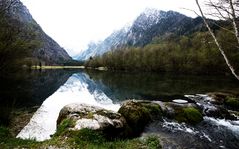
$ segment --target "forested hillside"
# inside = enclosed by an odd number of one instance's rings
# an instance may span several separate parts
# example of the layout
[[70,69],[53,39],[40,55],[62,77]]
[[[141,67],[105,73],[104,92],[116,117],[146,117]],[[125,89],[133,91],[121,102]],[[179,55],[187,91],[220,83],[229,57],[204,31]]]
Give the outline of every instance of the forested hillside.
[[[105,66],[110,69],[117,70],[137,70],[154,71],[173,72],[190,73],[201,74],[230,73],[219,51],[213,41],[210,35],[207,31],[198,31],[188,35],[179,36],[175,34],[171,33],[166,36],[154,38],[151,43],[142,47],[128,46],[110,51],[101,56],[94,57],[86,62],[86,66],[94,67]],[[221,42],[226,53],[236,68],[234,69],[239,69],[239,51],[237,50],[235,37],[229,32],[222,30],[215,30],[217,36],[220,42]]]
[[57,43],[46,34],[44,32],[41,28],[32,17],[27,8],[23,5],[21,1],[17,0],[1,0],[0,3],[0,71],[4,71],[13,70],[13,68],[19,69],[19,67],[23,66],[40,65],[38,64],[44,65],[48,64],[49,65],[62,64],[71,61],[71,58],[64,49],[60,47]]

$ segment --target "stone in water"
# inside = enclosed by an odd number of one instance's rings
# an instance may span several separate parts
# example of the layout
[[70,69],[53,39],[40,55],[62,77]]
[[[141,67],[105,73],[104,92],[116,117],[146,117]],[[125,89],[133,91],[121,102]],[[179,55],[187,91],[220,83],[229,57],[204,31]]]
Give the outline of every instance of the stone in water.
[[181,104],[185,104],[189,102],[186,100],[179,99],[175,99],[174,101],[173,99],[173,102]]

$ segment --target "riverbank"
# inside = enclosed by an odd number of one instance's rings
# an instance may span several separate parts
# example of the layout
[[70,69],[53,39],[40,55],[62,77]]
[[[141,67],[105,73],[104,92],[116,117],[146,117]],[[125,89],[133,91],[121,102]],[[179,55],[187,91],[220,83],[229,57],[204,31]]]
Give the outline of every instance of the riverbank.
[[153,135],[152,136],[136,138],[132,139],[121,139],[109,140],[100,132],[95,131],[88,129],[84,129],[77,131],[63,131],[61,130],[68,126],[69,125],[65,123],[61,125],[60,124],[60,129],[57,130],[56,135],[53,136],[52,139],[41,142],[38,142],[34,140],[26,140],[20,139],[10,135],[9,130],[8,128],[4,127],[0,127],[0,148],[30,148],[28,149],[35,148],[47,148],[56,149],[65,148],[63,149],[79,148],[86,149],[93,148],[108,149],[106,148],[123,149],[133,149],[137,148],[142,149],[160,149],[161,147],[158,137]]
[[[227,137],[233,137],[230,131],[238,128],[238,105],[238,94],[220,93],[210,93],[209,96],[199,94],[197,95],[187,95],[188,100],[174,100],[174,102],[148,101],[143,101],[131,100],[123,103],[119,111],[126,120],[128,127],[127,132],[136,132],[137,137],[140,133],[140,137],[130,139],[127,137],[109,137],[104,129],[96,130],[85,128],[79,130],[75,129],[79,121],[96,117],[103,117],[94,115],[97,114],[105,114],[105,112],[97,112],[89,111],[83,115],[81,109],[86,109],[84,108],[73,108],[73,112],[63,112],[59,118],[57,130],[55,134],[51,136],[51,139],[45,141],[39,142],[35,140],[24,140],[17,138],[9,134],[12,128],[0,127],[0,148],[83,148],[130,148],[128,149],[141,148],[165,148],[174,146],[179,147],[196,147],[194,146],[203,147],[207,144],[212,147],[222,138],[219,136],[214,136],[212,130],[218,133],[224,132]],[[216,148],[220,148],[220,146],[228,147],[232,148],[236,146],[237,142],[232,142],[224,138],[225,140],[222,139]],[[115,115],[111,113],[106,115],[115,119]],[[73,113],[78,113],[80,119],[76,119],[76,114],[70,114]],[[188,144],[181,140],[188,138]],[[103,126],[109,127],[104,121]],[[157,116],[158,121],[155,121],[155,116]],[[148,126],[146,121],[150,122]],[[81,111],[75,112],[76,109]],[[23,114],[16,114],[19,116]],[[83,107],[87,107],[85,104]],[[138,128],[135,131],[134,128]],[[169,133],[171,130],[173,133]],[[219,132],[216,128],[220,130]]]

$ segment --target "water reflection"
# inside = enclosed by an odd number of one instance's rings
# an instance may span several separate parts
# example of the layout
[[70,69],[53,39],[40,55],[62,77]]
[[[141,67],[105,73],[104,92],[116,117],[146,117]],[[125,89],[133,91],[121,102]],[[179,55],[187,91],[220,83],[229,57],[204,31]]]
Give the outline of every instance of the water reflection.
[[35,139],[39,141],[42,141],[50,138],[50,135],[55,133],[56,127],[56,121],[58,117],[60,110],[66,105],[72,103],[84,103],[88,104],[102,107],[109,110],[118,111],[119,108],[119,104],[113,104],[112,100],[107,97],[102,91],[94,87],[95,83],[91,80],[89,78],[85,73],[78,73],[71,76],[64,85],[63,85],[53,94],[45,100],[41,106],[36,112],[33,116],[30,121],[18,135],[17,137],[28,139]]
[[129,73],[115,72],[107,72],[91,71],[87,71],[88,75],[96,82],[98,87],[102,89],[111,99],[121,101],[131,98],[139,99],[158,100],[170,100],[178,98],[184,98],[184,95],[195,94],[200,94],[198,93],[204,94],[209,92],[224,91],[235,92],[239,93],[239,82],[233,78],[231,78],[228,76],[194,76],[171,74],[167,74],[136,72]]
[[72,74],[72,71],[60,70],[50,70],[46,71],[24,71],[12,74],[4,75],[0,75],[0,125],[8,125],[11,117],[11,112],[17,109],[21,109],[36,106],[40,106],[44,100],[52,94],[62,85],[63,85]]
[[119,107],[119,103],[127,99],[138,99],[159,100],[166,101],[184,97],[184,95],[221,91],[239,92],[239,83],[232,78],[221,76],[193,76],[173,75],[153,73],[136,73],[114,72],[84,71],[74,70],[75,71],[61,70],[46,70],[48,71],[37,72],[33,71],[29,72],[25,72],[11,76],[0,77],[1,82],[0,89],[0,123],[9,122],[10,116],[12,111],[18,108],[28,108],[36,105],[41,106],[36,112],[28,124],[21,132],[18,136],[24,138],[35,138],[39,140],[49,139],[51,134],[55,133],[56,125],[56,120],[62,107],[68,104],[76,102],[79,103],[85,103],[102,107],[116,111]]

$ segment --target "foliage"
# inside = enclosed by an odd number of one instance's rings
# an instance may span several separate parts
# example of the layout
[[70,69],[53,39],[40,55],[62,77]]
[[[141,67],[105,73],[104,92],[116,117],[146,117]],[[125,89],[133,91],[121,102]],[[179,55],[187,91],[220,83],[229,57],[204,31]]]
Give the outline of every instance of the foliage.
[[11,19],[7,16],[3,14],[0,14],[0,71],[6,70],[11,70],[18,67],[22,65],[26,65],[33,59],[29,59],[29,57],[32,57],[32,51],[41,45],[41,43],[34,37],[36,37],[38,33],[34,30],[35,24],[30,22],[27,26],[17,20]]
[[[125,47],[119,48],[113,51],[108,52],[101,56],[95,57],[85,62],[86,66],[94,67],[105,66],[110,69],[125,70],[135,70],[169,72],[176,72],[198,74],[212,74],[223,73],[228,72],[226,65],[211,37],[208,32],[198,32],[185,36],[178,36],[170,35],[172,36],[154,38],[151,43],[143,47]],[[223,30],[217,31],[217,35],[224,48],[227,53],[233,64],[239,64],[239,53],[236,47],[236,41],[233,35]],[[234,65],[238,67],[236,69],[239,69],[239,65]]]

